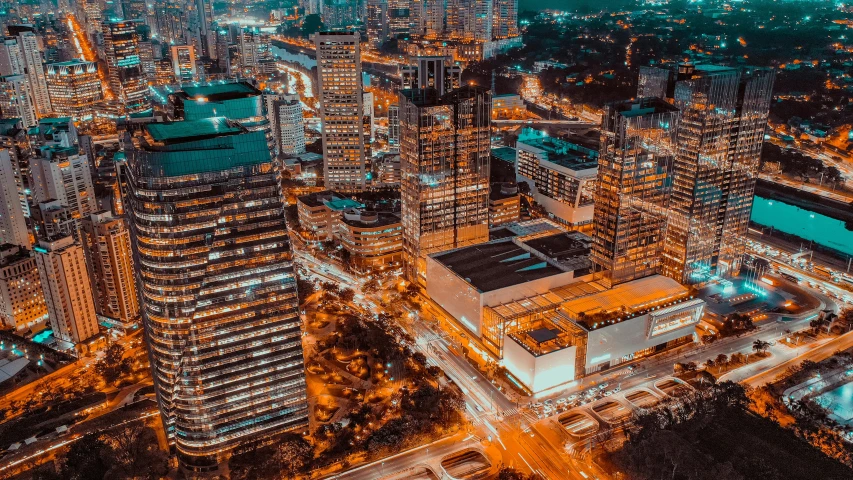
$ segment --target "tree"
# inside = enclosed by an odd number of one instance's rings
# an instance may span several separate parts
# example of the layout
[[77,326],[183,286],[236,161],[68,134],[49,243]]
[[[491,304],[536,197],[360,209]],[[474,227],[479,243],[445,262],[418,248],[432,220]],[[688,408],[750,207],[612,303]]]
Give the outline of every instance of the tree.
[[309,280],[306,280],[300,277],[297,277],[296,284],[298,293],[302,301],[313,294],[316,290],[315,283]]
[[109,472],[108,477],[117,479],[132,478],[158,479],[166,475],[169,471],[167,455],[159,447],[155,431],[141,422],[133,422],[107,431],[102,438],[112,447],[115,463]]
[[720,371],[722,371],[722,368],[727,365],[729,360],[727,355],[720,353],[716,358],[716,364],[720,367]]
[[758,339],[753,342],[753,343],[752,347],[754,351],[760,354],[762,354],[770,347],[770,343],[759,339]]
[[103,379],[108,384],[113,384],[123,375],[128,374],[131,370],[132,362],[132,358],[123,358],[124,352],[124,347],[117,343],[113,343],[106,350],[103,358],[98,361],[95,366],[95,370]]
[[538,474],[534,474],[528,475],[514,468],[510,467],[504,467],[500,469],[498,476],[498,480],[537,480],[541,478]]
[[302,34],[306,39],[312,34],[316,33],[323,29],[323,23],[320,15],[316,14],[309,14],[304,18],[302,26]]
[[297,476],[301,473],[305,473],[311,462],[314,456],[314,448],[302,437],[294,433],[286,433],[281,437],[276,450],[276,459],[282,471],[288,478]]
[[824,316],[819,316],[810,321],[810,326],[813,330],[815,334],[820,333],[825,326],[829,324],[829,320]]
[[350,288],[343,288],[339,293],[339,297],[341,301],[347,303],[352,302],[355,296],[354,290]]
[[88,434],[71,444],[61,461],[61,477],[70,480],[82,480],[103,479],[113,466],[113,452],[109,444],[95,434]]

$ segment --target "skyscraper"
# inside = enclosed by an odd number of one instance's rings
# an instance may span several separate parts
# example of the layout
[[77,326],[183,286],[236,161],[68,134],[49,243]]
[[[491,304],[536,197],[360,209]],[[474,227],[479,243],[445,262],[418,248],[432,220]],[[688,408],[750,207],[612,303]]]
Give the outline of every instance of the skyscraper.
[[363,103],[362,74],[358,33],[346,32],[319,32],[315,37],[317,52],[318,74],[318,83],[322,128],[325,185],[329,189],[346,192],[357,192],[365,189],[366,173],[365,146],[363,136]]
[[24,62],[29,83],[32,99],[39,117],[50,116],[53,112],[47,82],[42,54],[37,35],[30,29],[25,27],[13,29],[10,26],[10,33],[17,32],[17,40]]
[[276,148],[278,153],[288,155],[298,155],[306,152],[303,112],[301,102],[298,95],[270,95],[267,109],[276,141]]
[[493,6],[493,0],[448,0],[447,9],[447,30],[452,37],[460,40],[484,42],[491,41],[494,17]]
[[445,0],[412,0],[411,6],[412,28],[411,33],[416,35],[436,38],[445,32],[445,19],[447,3]]
[[29,248],[31,244],[23,208],[21,204],[20,191],[21,185],[16,163],[12,158],[8,150],[0,148],[0,244],[11,244]]
[[400,151],[402,176],[401,191],[401,209],[403,229],[403,246],[407,277],[412,281],[423,283],[427,255],[488,240],[488,221],[491,93],[486,89],[477,87],[465,87],[440,96],[435,88],[400,91]]
[[4,76],[0,76],[0,116],[7,118],[21,118],[25,126],[34,126],[37,122],[37,117],[35,107],[31,101],[28,85],[27,77],[24,75],[8,75]]
[[518,0],[493,0],[493,19],[492,32],[493,38],[498,39],[518,36]]
[[388,17],[388,0],[367,0],[367,14],[366,27],[368,39],[371,48],[377,49],[389,38]]
[[47,309],[36,260],[32,253],[24,247],[9,244],[0,246],[0,322],[6,326],[22,333],[28,328],[47,320]]
[[452,58],[441,56],[422,56],[416,58],[414,64],[400,65],[400,74],[403,89],[436,88],[439,96],[461,87],[461,80],[462,68],[452,63]]
[[389,34],[391,38],[396,38],[400,35],[406,35],[410,33],[410,13],[412,0],[388,0],[388,22]]
[[677,137],[677,148],[672,178],[671,211],[664,251],[664,273],[682,282],[697,282],[716,274],[721,275],[736,268],[744,251],[744,238],[747,230],[760,154],[769,113],[774,73],[769,69],[723,67],[711,65],[681,64],[676,72],[646,67],[640,70],[639,91],[641,95],[669,98],[681,114]]
[[676,134],[678,130],[679,112],[675,107],[658,98],[644,98],[634,101],[608,105],[603,116],[598,164],[598,179],[594,196],[594,222],[592,258],[596,268],[596,272],[606,285],[611,286],[655,274],[661,271],[671,189],[671,177],[676,151]]
[[54,335],[57,339],[74,344],[82,343],[97,334],[99,330],[93,302],[91,287],[82,247],[71,235],[40,240],[38,245],[34,248],[42,287]]
[[104,50],[110,87],[123,107],[124,111],[128,114],[137,114],[151,110],[151,96],[148,86],[146,75],[143,69],[140,52],[138,30],[142,20],[111,20],[103,23]]
[[111,323],[116,324],[126,329],[135,326],[139,315],[139,309],[130,242],[129,231],[122,219],[113,217],[109,212],[98,212],[82,220],[82,239],[94,295],[96,313],[109,318]]
[[195,54],[195,48],[191,45],[174,45],[170,47],[170,51],[175,78],[178,83],[188,83],[198,81],[198,77]]
[[95,112],[95,104],[103,99],[103,94],[101,82],[97,72],[97,64],[93,62],[74,60],[65,62],[55,63],[46,65],[47,79],[47,85],[54,113],[59,116],[65,116],[80,119],[93,116]]
[[126,204],[132,221],[132,241],[157,398],[166,432],[183,465],[195,471],[211,471],[235,446],[308,425],[306,397],[298,302],[277,166],[272,160],[264,133],[250,130],[222,117],[190,121],[149,124],[133,138],[128,138],[126,174],[128,192]]
[[41,148],[38,156],[30,160],[33,184],[31,188],[34,202],[38,204],[51,200],[56,200],[61,205],[69,208],[73,217],[78,221],[97,211],[96,203],[90,165],[85,154],[80,154],[78,146],[68,147],[54,145]]

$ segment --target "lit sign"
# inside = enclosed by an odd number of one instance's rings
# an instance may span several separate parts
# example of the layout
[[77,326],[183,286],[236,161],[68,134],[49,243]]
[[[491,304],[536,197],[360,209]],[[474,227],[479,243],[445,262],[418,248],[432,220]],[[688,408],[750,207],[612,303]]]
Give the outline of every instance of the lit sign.
[[769,285],[773,286],[774,284],[774,282],[770,279],[766,277],[761,277],[760,280],[761,281]]

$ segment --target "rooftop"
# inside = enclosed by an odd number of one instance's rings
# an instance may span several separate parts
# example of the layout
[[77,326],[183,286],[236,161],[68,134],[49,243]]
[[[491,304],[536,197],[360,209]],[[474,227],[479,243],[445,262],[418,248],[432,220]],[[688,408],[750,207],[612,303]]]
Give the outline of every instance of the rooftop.
[[515,148],[507,147],[498,147],[491,149],[491,156],[499,160],[514,164],[516,161],[516,157],[517,153]]
[[688,295],[689,290],[671,278],[660,275],[654,275],[621,284],[609,289],[593,294],[564,302],[559,308],[579,324],[590,330],[598,328],[643,314],[650,309],[661,307],[682,299]]
[[215,117],[210,118],[188,121],[153,123],[147,124],[145,128],[155,141],[170,144],[197,140],[219,136],[236,134],[245,131],[245,129],[229,121],[224,117]]
[[575,271],[577,276],[586,274],[592,267],[589,257],[593,240],[581,232],[565,232],[531,239],[525,241],[526,245],[563,266],[568,270]]
[[316,207],[325,206],[335,211],[342,211],[348,209],[357,209],[364,208],[363,204],[351,198],[341,195],[329,190],[315,192],[298,197],[298,201],[309,207]]
[[391,225],[399,225],[401,221],[400,217],[394,214],[386,212],[367,212],[363,212],[364,218],[370,218],[367,221],[359,219],[357,219],[347,215],[342,215],[341,220],[345,224],[356,227],[366,229],[383,227]]
[[548,161],[552,163],[575,171],[596,169],[598,165],[598,152],[555,137],[549,136],[543,132],[531,129],[526,129],[518,138],[517,148],[522,149],[524,145],[543,151]]

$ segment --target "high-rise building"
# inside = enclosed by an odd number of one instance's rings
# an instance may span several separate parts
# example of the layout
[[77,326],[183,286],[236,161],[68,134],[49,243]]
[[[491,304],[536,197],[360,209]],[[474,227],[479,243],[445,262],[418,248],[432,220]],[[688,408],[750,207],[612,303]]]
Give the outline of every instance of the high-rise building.
[[196,65],[195,48],[191,45],[172,45],[170,50],[174,75],[178,83],[193,82],[198,81],[198,74]]
[[[141,67],[147,82],[152,83],[155,79],[155,51],[154,40],[152,36],[152,28],[148,25],[140,24],[137,29],[139,40],[138,44]],[[159,43],[157,48],[159,49]]]
[[197,21],[199,28],[199,33],[202,41],[201,43],[203,56],[210,57],[214,56],[215,44],[215,40],[213,28],[213,13],[211,0],[195,0],[195,12],[197,16]]
[[661,272],[665,237],[669,213],[672,173],[676,152],[676,136],[679,124],[679,112],[675,107],[658,98],[642,98],[638,100],[608,105],[605,109],[601,131],[598,179],[595,191],[594,223],[592,259],[596,267],[596,272],[606,285],[611,286],[645,277]]
[[389,36],[388,13],[388,0],[367,0],[367,14],[366,27],[368,40],[369,44],[372,49],[377,49],[388,40]]
[[[41,117],[52,115],[53,111],[50,97],[42,54],[42,49],[39,44],[38,38],[34,31],[27,29],[16,29],[17,35],[17,40],[24,62],[29,83],[31,95],[36,108],[37,114]],[[9,32],[12,33],[11,27]]]
[[365,145],[363,139],[363,102],[362,73],[358,33],[348,32],[319,32],[315,37],[317,52],[320,110],[322,129],[325,186],[330,189],[345,192],[357,192],[365,189],[366,173]]
[[90,283],[82,246],[77,243],[71,235],[41,240],[34,250],[53,334],[57,339],[74,344],[79,344],[98,334],[99,330]]
[[400,141],[400,106],[396,103],[389,106],[388,111],[388,144],[392,146],[398,146]]
[[0,118],[0,149],[6,150],[11,158],[22,211],[25,217],[29,217],[30,213],[28,197],[30,196],[30,159],[32,155],[32,150],[26,128],[20,118]]
[[131,234],[156,394],[168,438],[186,469],[210,471],[236,446],[309,425],[298,301],[277,165],[272,161],[265,135],[222,117],[199,120],[148,124],[135,137],[126,139],[127,206],[132,221]]
[[13,75],[26,75],[26,66],[17,37],[3,37],[0,40],[0,75],[4,76]]
[[677,148],[672,178],[671,211],[664,251],[664,274],[682,282],[698,282],[712,275],[722,275],[737,268],[745,249],[745,237],[752,205],[754,188],[772,95],[774,72],[770,69],[681,64],[676,72],[646,67],[640,69],[639,91],[642,95],[669,98],[681,114],[677,137]]
[[241,68],[246,69],[251,69],[260,67],[262,63],[271,59],[272,55],[270,47],[270,39],[269,35],[254,28],[247,27],[240,30],[238,42]]
[[411,12],[411,34],[432,38],[436,38],[443,34],[445,29],[445,19],[447,3],[445,0],[412,0],[410,12]]
[[20,118],[26,126],[34,126],[37,122],[37,116],[35,107],[31,100],[28,85],[27,77],[24,75],[6,75],[0,77],[0,117],[7,118]]
[[518,0],[493,0],[493,17],[492,34],[494,39],[500,39],[519,36],[518,25]]
[[323,14],[322,14],[324,25],[329,28],[345,28],[355,24],[358,16],[357,9],[358,2],[353,2],[349,0],[323,0]]
[[142,20],[111,20],[103,23],[104,51],[110,88],[114,93],[127,114],[138,114],[149,111],[151,107],[151,96],[146,75],[142,65],[138,30]]
[[467,41],[486,42],[492,40],[494,14],[493,9],[493,0],[448,0],[447,11],[447,30],[452,38]]
[[11,244],[29,248],[31,244],[23,208],[22,209],[20,192],[21,188],[20,176],[18,170],[18,166],[7,149],[0,149],[0,244]]
[[434,88],[438,90],[439,96],[461,87],[461,80],[462,68],[458,65],[453,64],[452,58],[441,56],[422,56],[416,58],[415,63],[400,66],[400,75],[403,89]]
[[77,119],[92,117],[95,113],[95,105],[103,99],[102,85],[97,70],[97,64],[93,62],[75,60],[46,65],[47,85],[54,113],[59,116],[73,117]]
[[19,245],[0,245],[0,323],[20,333],[47,320],[47,309],[36,260],[30,251]]
[[129,233],[123,219],[113,217],[109,212],[98,212],[82,220],[82,238],[94,294],[96,313],[108,318],[110,323],[115,324],[125,329],[134,328],[139,317],[139,310]]
[[389,34],[391,38],[396,38],[400,35],[406,35],[410,33],[411,23],[410,13],[412,0],[388,0],[388,22]]
[[400,91],[400,151],[402,176],[401,191],[401,207],[406,274],[411,281],[424,283],[427,255],[488,240],[490,133],[490,111],[491,95],[487,89],[476,87],[464,87],[441,96],[432,88]]
[[38,156],[31,159],[32,191],[34,202],[38,204],[51,200],[56,200],[61,205],[69,208],[73,217],[78,221],[89,216],[97,211],[96,203],[90,165],[85,154],[80,154],[78,146],[68,147],[54,145],[41,148]]
[[298,95],[268,95],[268,104],[267,111],[276,141],[276,151],[281,154],[290,155],[297,155],[305,153],[306,149],[302,105]]

